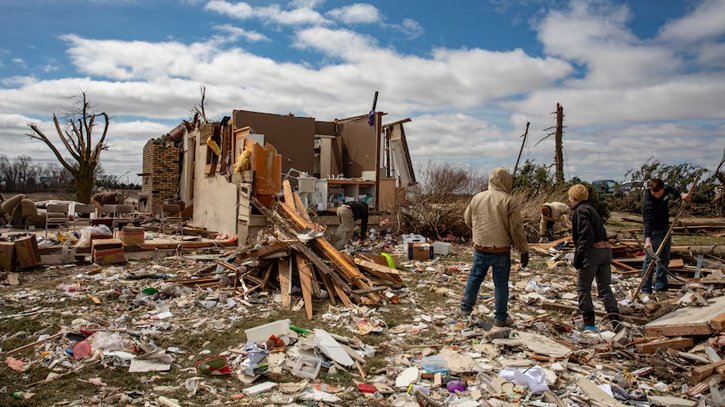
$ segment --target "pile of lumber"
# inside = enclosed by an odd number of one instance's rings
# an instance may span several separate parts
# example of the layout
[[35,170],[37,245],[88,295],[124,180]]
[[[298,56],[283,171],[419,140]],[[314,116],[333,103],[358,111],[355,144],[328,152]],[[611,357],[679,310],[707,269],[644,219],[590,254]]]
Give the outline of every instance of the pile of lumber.
[[[336,250],[320,233],[314,234],[320,228],[311,222],[295,193],[290,190],[289,183],[285,182],[285,201],[276,201],[268,208],[254,197],[251,202],[275,227],[267,230],[270,236],[257,244],[239,249],[233,262],[217,262],[236,274],[233,281],[235,293],[245,297],[254,292],[281,292],[282,308],[289,309],[293,306],[292,288],[298,286],[302,292],[302,298],[293,309],[304,307],[309,319],[313,318],[312,298],[323,290],[328,293],[330,302],[334,305],[339,301],[350,309],[358,305],[376,304],[386,297],[381,293],[390,287],[399,288],[402,283],[399,271],[363,258],[353,258],[347,253]],[[316,237],[309,239],[311,230]]]
[[[701,219],[680,219],[678,223],[673,229],[673,234],[678,235],[694,235],[692,234],[720,237],[725,236],[725,220],[721,218],[705,218]],[[643,224],[642,218],[637,216],[627,216],[622,218],[624,221]],[[641,228],[627,229],[626,232],[643,233]]]

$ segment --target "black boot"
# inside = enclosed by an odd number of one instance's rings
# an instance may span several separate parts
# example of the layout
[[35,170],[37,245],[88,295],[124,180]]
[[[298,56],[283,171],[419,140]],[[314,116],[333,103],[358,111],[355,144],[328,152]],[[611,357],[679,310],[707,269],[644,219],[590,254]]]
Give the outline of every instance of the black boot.
[[[585,328],[595,327],[595,314],[592,310],[592,312],[582,313],[583,321],[575,325],[578,330],[585,330],[592,331],[592,330],[593,329],[587,329]],[[597,332],[596,331],[596,327],[593,331]]]

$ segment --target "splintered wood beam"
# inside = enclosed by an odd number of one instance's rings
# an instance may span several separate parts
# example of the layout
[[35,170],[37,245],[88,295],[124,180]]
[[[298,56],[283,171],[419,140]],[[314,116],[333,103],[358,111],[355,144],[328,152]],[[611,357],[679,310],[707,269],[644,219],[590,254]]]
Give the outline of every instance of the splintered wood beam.
[[345,292],[339,287],[338,286],[334,286],[335,289],[338,296],[346,307],[352,309],[356,308],[355,307],[352,303],[352,302]]
[[379,278],[390,281],[396,284],[401,284],[404,282],[400,276],[398,271],[385,266],[380,265],[376,263],[361,259],[354,259],[355,264],[361,267],[368,272],[373,275]]
[[289,310],[291,305],[291,294],[290,290],[291,286],[290,284],[291,276],[291,266],[292,264],[289,258],[283,259],[278,259],[278,279],[280,284],[280,288],[282,300],[282,306],[284,310]]
[[261,288],[264,290],[267,283],[271,274],[273,268],[275,264],[275,262],[271,262],[264,275],[263,279],[261,283]]
[[288,179],[283,182],[283,189],[285,201],[285,203],[293,207],[295,206],[294,194],[291,188],[291,185]]
[[296,206],[297,210],[303,217],[307,222],[312,223],[312,222],[302,201],[299,195],[295,192],[293,194],[294,198],[294,202]]
[[[372,287],[364,276],[357,268],[357,267],[348,260],[328,242],[322,237],[314,238],[309,244],[316,249],[332,262],[335,269],[338,270],[344,279],[359,289],[367,289]],[[299,229],[312,228],[312,225],[307,222],[293,209],[285,203],[280,203],[278,207],[285,217],[291,220]],[[375,293],[371,293],[367,296],[374,302],[380,301],[383,297]]]
[[325,287],[325,290],[328,292],[332,305],[336,305],[336,302],[334,288],[334,283],[330,280],[329,276],[325,275],[325,274],[321,272],[319,276]]
[[659,349],[665,350],[670,349],[686,349],[694,347],[694,342],[693,338],[679,338],[677,339],[671,339],[667,340],[644,343],[635,345],[637,353],[644,354],[653,354]]
[[308,319],[313,319],[312,300],[312,291],[311,270],[308,264],[302,256],[296,254],[295,258],[297,263],[300,282],[302,293],[303,291],[303,296]]
[[289,249],[289,243],[285,242],[275,242],[273,244],[259,248],[237,257],[239,261],[243,260],[247,258],[261,257],[267,255],[279,252]]
[[[301,253],[316,266],[319,270],[333,279],[336,285],[340,286],[346,292],[350,292],[351,288],[339,274],[310,248],[298,241],[297,243],[292,243],[288,245],[298,252]],[[270,209],[265,206],[254,197],[252,197],[252,204],[271,222],[285,235],[290,236],[295,236],[298,232],[286,223],[286,219],[276,216]]]

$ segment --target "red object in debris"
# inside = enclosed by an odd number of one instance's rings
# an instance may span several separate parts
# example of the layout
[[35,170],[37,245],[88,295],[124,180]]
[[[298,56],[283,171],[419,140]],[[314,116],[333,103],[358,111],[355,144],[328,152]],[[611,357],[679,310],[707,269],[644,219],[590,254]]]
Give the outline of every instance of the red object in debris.
[[375,386],[373,385],[360,383],[357,387],[359,388],[357,389],[364,393],[375,393],[377,390]]
[[72,347],[73,355],[74,359],[78,359],[82,358],[91,354],[92,350],[90,343],[87,339],[77,343]]
[[80,330],[84,335],[89,336],[93,335],[96,331],[92,331],[85,328],[81,328]]
[[459,271],[459,267],[457,266],[449,266],[448,269],[450,271]]

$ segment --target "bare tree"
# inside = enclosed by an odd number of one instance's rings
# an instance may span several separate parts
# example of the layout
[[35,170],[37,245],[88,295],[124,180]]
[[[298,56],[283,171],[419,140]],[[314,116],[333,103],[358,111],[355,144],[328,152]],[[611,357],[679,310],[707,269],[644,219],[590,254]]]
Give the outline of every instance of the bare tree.
[[[73,160],[65,158],[51,140],[33,123],[28,124],[33,133],[27,134],[30,138],[40,140],[49,147],[63,167],[74,175],[76,187],[76,200],[83,202],[90,202],[93,186],[95,170],[99,163],[101,151],[108,149],[104,143],[109,127],[109,118],[105,112],[94,113],[85,92],[81,92],[81,104],[66,115],[68,122],[65,131],[61,129],[60,122],[54,113],[53,119],[57,133]],[[104,122],[103,132],[98,142],[94,144],[92,137],[96,119],[100,117]]]

